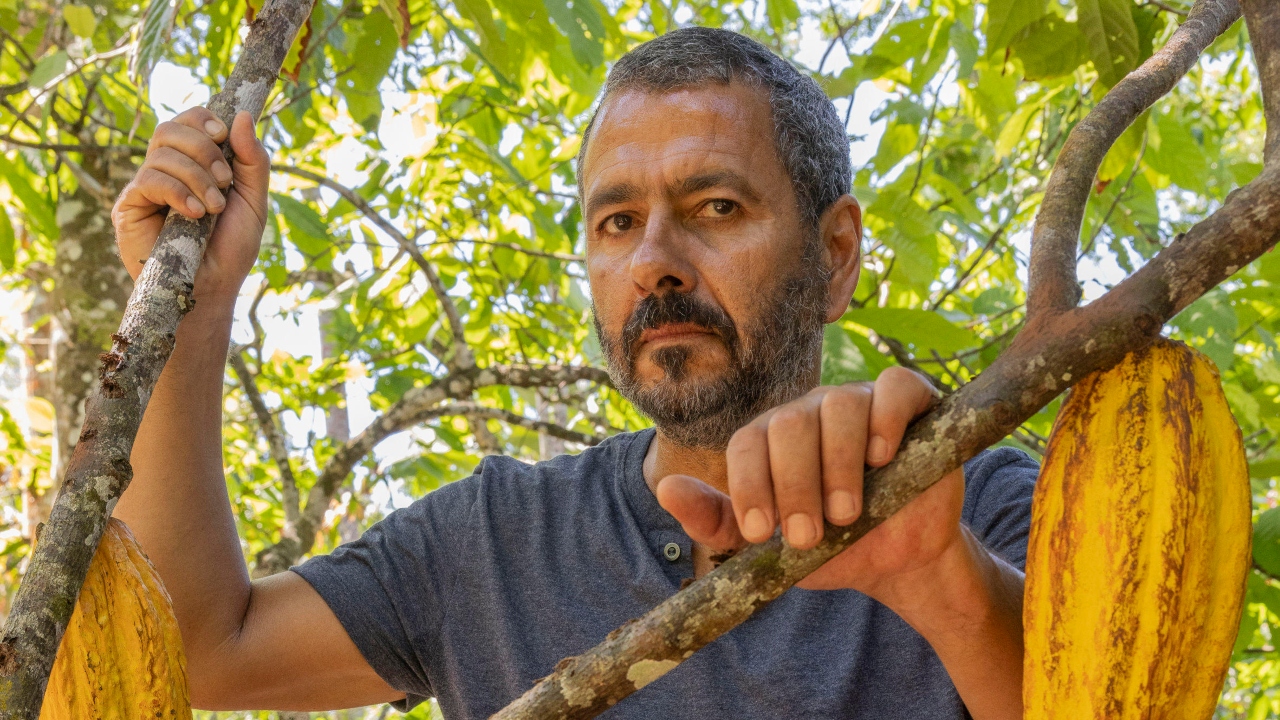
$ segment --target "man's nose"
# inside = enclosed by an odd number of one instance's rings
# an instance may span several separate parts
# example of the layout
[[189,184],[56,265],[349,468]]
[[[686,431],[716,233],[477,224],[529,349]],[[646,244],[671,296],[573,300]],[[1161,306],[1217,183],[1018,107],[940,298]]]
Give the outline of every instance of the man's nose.
[[671,216],[664,213],[652,213],[649,218],[642,237],[632,254],[630,271],[637,293],[642,297],[647,297],[662,288],[679,292],[692,292],[697,284],[697,273],[687,254],[688,247],[681,229]]

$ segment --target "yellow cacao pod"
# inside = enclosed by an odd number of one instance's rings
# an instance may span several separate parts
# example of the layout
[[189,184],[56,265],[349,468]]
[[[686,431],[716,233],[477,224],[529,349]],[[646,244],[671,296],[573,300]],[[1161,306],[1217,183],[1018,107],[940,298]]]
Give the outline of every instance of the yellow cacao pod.
[[1204,355],[1178,342],[1160,339],[1146,349],[1130,354],[1115,368],[1085,377],[1072,391],[1056,421],[1035,491],[1026,570],[1024,700],[1027,719],[1205,720],[1213,714],[1228,665],[1241,614],[1251,539],[1251,493],[1242,437],[1224,397],[1216,368]]
[[61,644],[44,698],[40,720],[190,720],[191,716],[181,639],[169,596],[155,570],[124,523],[111,519],[98,547]]

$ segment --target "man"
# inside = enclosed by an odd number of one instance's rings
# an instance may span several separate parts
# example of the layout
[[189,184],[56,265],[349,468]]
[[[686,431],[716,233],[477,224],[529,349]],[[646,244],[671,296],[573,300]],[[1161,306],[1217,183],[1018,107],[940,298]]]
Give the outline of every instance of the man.
[[[817,388],[823,323],[840,318],[857,283],[861,229],[843,124],[817,85],[754,41],[720,29],[683,28],[637,48],[614,66],[578,160],[588,270],[599,336],[617,387],[656,422],[657,430],[619,435],[586,452],[532,465],[501,457],[488,457],[474,473],[387,517],[360,540],[278,576],[249,582],[227,499],[219,443],[222,365],[235,297],[255,258],[266,215],[269,161],[244,114],[228,129],[200,108],[158,127],[145,162],[113,212],[123,260],[135,274],[151,248],[166,206],[191,217],[222,213],[196,281],[197,305],[181,326],[176,350],[152,398],[136,446],[134,483],[115,511],[135,532],[168,585],[186,645],[193,701],[208,708],[324,709],[396,701],[401,708],[435,695],[449,718],[485,718],[522,693],[565,656],[581,652],[711,568],[710,555],[781,533],[794,547],[811,548],[823,535],[823,518],[845,525],[860,515],[862,468],[890,461],[909,421],[933,402],[931,387],[907,370],[886,371],[874,384]],[[606,714],[613,718],[823,718],[1020,717],[1022,575],[1034,463],[1017,452],[988,452],[951,475],[775,603]],[[228,168],[214,146],[228,133],[238,159]],[[225,203],[216,189],[235,183]]]

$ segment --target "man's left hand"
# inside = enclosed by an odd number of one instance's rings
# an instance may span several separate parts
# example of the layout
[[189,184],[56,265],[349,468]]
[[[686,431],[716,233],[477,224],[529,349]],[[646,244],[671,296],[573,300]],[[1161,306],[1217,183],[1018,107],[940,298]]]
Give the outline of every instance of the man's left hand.
[[[853,523],[861,514],[864,466],[879,468],[894,458],[909,422],[933,405],[937,393],[921,376],[902,367],[888,368],[872,383],[819,387],[798,399],[766,412],[735,433],[727,449],[728,495],[694,478],[681,475],[664,477],[655,488],[660,504],[674,515],[694,541],[722,552],[769,539],[781,523],[784,538],[793,547],[806,550],[820,543],[824,531],[822,517],[839,526]],[[808,589],[854,588],[893,607],[916,578],[957,545],[965,542],[959,520],[964,499],[963,469],[955,470],[798,585]]]

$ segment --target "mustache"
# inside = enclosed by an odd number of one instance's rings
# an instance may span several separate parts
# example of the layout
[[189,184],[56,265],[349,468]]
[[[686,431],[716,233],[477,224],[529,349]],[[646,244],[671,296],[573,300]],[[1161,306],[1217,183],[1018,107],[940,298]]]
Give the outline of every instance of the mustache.
[[724,310],[695,297],[690,293],[669,291],[659,294],[651,294],[640,302],[623,328],[621,342],[628,359],[634,360],[640,336],[645,330],[654,329],[666,324],[689,323],[704,327],[720,337],[732,355],[736,355],[739,337],[736,325]]

